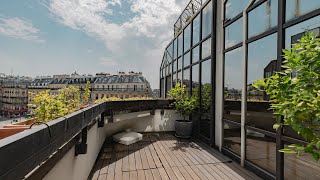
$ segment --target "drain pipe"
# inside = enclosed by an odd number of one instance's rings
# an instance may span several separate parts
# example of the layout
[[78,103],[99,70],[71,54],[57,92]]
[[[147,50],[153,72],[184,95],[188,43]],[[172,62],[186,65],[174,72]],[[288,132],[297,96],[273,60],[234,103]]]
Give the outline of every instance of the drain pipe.
[[247,42],[248,38],[248,13],[247,11],[250,6],[253,5],[256,0],[251,0],[246,7],[243,12],[243,40],[242,44],[243,58],[242,64],[243,74],[243,80],[242,95],[241,114],[241,166],[244,167],[246,156],[245,158],[246,152],[246,146],[245,142],[246,136],[245,124],[247,111],[247,70],[248,50],[248,46]]

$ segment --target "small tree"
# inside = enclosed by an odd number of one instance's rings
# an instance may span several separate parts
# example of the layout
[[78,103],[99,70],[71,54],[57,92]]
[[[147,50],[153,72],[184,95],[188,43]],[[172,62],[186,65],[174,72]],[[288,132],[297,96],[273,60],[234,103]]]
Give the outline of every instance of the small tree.
[[90,103],[90,96],[91,92],[90,87],[91,89],[91,84],[88,80],[87,82],[84,90],[84,94],[82,100],[82,105],[86,105]]
[[[274,112],[277,118],[277,123],[273,126],[276,129],[282,126],[291,126],[293,130],[303,137],[308,143],[306,146],[298,145],[294,144],[285,149],[281,150],[281,152],[288,153],[295,153],[299,155],[301,151],[311,154],[315,160],[319,160],[320,156],[320,139],[319,134],[320,122],[320,39],[310,34],[308,34],[300,39],[298,43],[293,45],[293,47],[289,50],[284,50],[284,70],[268,78],[256,81],[254,85],[255,88],[265,91],[267,95],[269,95],[272,103],[271,108]],[[279,120],[283,117],[283,121]]]
[[63,103],[63,107],[67,109],[67,113],[70,113],[75,111],[79,108],[80,104],[80,91],[79,87],[75,86],[70,86],[66,88],[64,88],[59,90],[58,100],[62,102]]
[[182,116],[184,120],[190,115],[191,115],[198,106],[198,99],[197,95],[193,94],[192,96],[189,96],[185,85],[182,85],[181,87],[180,83],[177,83],[174,88],[171,89],[167,94],[175,100],[172,104],[176,111]]

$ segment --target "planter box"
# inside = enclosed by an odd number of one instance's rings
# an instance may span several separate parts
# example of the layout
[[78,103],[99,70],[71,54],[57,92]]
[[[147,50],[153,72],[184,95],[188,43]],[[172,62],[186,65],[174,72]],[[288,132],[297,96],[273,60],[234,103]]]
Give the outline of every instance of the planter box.
[[12,124],[7,124],[0,128],[0,139],[6,138],[7,137],[18,133],[30,128],[30,125],[35,122],[35,118],[33,118],[23,121]]

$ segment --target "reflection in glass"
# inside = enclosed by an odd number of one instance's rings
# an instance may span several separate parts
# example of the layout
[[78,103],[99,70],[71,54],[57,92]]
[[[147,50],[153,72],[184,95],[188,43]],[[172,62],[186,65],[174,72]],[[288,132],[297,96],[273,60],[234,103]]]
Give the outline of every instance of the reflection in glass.
[[320,20],[320,16],[317,16],[301,23],[286,29],[285,36],[286,34],[285,43],[285,48],[287,49],[291,48],[291,44],[294,43],[296,43],[299,38],[306,32],[313,32],[314,34],[318,33],[319,35]]
[[186,87],[187,91],[190,92],[189,90],[190,88],[190,68],[186,69],[183,71],[183,83]]
[[200,126],[200,134],[208,138],[210,138],[210,125],[211,117],[210,119],[211,99],[212,88],[211,81],[211,59],[210,59],[201,63],[201,92],[200,109],[201,113]]
[[171,74],[172,68],[172,64],[170,62],[168,69],[168,73]]
[[311,155],[309,154],[301,153],[300,157],[295,155],[296,154],[289,154],[285,153],[284,156],[284,175],[286,180],[303,179],[313,180],[317,180],[320,179],[320,163],[312,159]]
[[175,72],[173,75],[173,81],[172,79],[173,84],[172,82],[173,86],[174,87],[177,82],[177,74]]
[[166,91],[165,93],[166,95],[171,88],[171,79],[172,79],[171,75],[169,76],[167,76],[166,79]]
[[182,71],[180,71],[179,73],[178,71],[177,78],[177,83],[178,81],[181,85],[182,79]]
[[182,32],[178,37],[178,58],[181,54],[182,56],[182,49],[183,45]]
[[241,149],[241,130],[240,126],[225,122],[224,123],[224,139],[223,143],[224,147],[232,151],[238,155],[240,155]]
[[210,2],[210,3],[206,5],[207,6],[203,9],[202,20],[202,39],[206,37],[210,34],[211,34],[212,20],[212,2]]
[[178,60],[178,70],[181,70],[182,68],[182,58],[181,56]]
[[197,47],[193,48],[192,53],[192,63],[194,63],[200,60],[198,59],[200,58],[199,55],[199,46],[195,46]]
[[193,24],[193,45],[197,44],[199,42],[200,30],[200,15],[196,15],[198,16],[195,18],[194,17]]
[[246,136],[246,159],[252,163],[264,169],[273,174],[275,174],[276,170],[276,140],[273,138],[269,136],[256,132],[249,130],[245,130],[247,131]]
[[206,41],[202,43],[202,59],[204,59],[211,55],[211,38],[207,39]]
[[177,39],[175,39],[174,42],[174,59],[178,58],[177,57],[177,53],[178,55],[177,50]]
[[225,49],[226,49],[235,45],[241,42],[242,42],[243,38],[243,22],[242,18],[241,18],[234,22],[225,28]]
[[231,19],[235,17],[242,12],[249,2],[249,0],[228,0],[226,4],[225,5],[225,14],[226,14],[225,16],[226,20]]
[[242,85],[243,81],[242,76],[243,78],[242,71],[242,47],[241,47],[234,50],[230,51],[225,54],[225,61],[224,88],[224,113],[223,117],[224,119],[228,119],[234,121],[241,122],[241,103]]
[[195,64],[197,65],[192,66],[192,86],[193,92],[198,93],[199,89],[198,90],[199,86],[199,64]]
[[171,62],[173,59],[173,44],[172,43],[168,46],[167,50],[167,54],[168,52],[167,57],[168,61]]
[[262,33],[276,26],[277,26],[277,22],[278,0],[269,0],[264,3],[260,5],[260,6],[249,12],[248,19],[248,29],[249,37],[251,37]]
[[246,121],[248,125],[269,131],[275,132],[273,125],[276,121],[275,117],[272,111],[269,110],[270,106],[269,97],[265,93],[254,88],[252,85],[254,81],[272,76],[277,69],[277,34],[273,34],[261,39],[256,41],[249,44],[248,49],[248,69],[247,100],[247,119]]
[[173,61],[173,72],[176,72],[177,70],[177,61]]
[[184,52],[185,52],[190,49],[191,41],[191,26],[190,24],[185,28],[184,33]]
[[286,19],[287,21],[298,17],[312,11],[317,9],[320,8],[320,1],[318,0],[287,0],[286,3]]
[[184,65],[182,66],[186,67],[190,65],[190,52],[189,52],[185,54],[184,57]]

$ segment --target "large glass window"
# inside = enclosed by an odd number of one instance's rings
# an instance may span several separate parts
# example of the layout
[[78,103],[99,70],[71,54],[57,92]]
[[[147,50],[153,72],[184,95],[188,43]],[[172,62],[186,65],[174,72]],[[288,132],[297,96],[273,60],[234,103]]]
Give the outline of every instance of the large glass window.
[[296,156],[295,154],[289,154],[285,153],[284,156],[284,175],[286,180],[299,179],[317,180],[320,179],[320,163],[314,160],[310,155],[310,154],[303,153],[302,152],[300,156]]
[[171,75],[169,76],[167,76],[166,79],[166,91],[165,93],[166,95],[171,88],[171,79],[172,79]]
[[319,8],[320,8],[320,1],[318,0],[287,0],[286,3],[286,19],[287,21],[308,13]]
[[241,17],[240,19],[235,22],[234,22],[225,28],[225,47],[226,49],[241,42],[242,42],[243,38],[243,21]]
[[238,155],[242,154],[241,153],[241,130],[240,126],[226,122],[224,122],[224,137],[223,146],[232,151]]
[[195,46],[197,47],[193,48],[192,53],[192,63],[194,63],[198,61],[199,61],[199,46]]
[[306,32],[314,32],[314,34],[317,33],[319,34],[320,22],[320,16],[317,16],[301,23],[286,29],[285,48],[287,49],[291,48],[291,44],[293,43],[297,43],[297,39],[301,38],[304,34]]
[[172,43],[168,46],[167,50],[167,54],[168,52],[167,57],[168,61],[171,62],[173,59],[173,44]]
[[189,52],[185,54],[184,57],[184,67],[186,67],[190,65],[190,52]]
[[163,77],[160,81],[160,95],[163,99],[164,97],[165,88],[164,83],[164,79]]
[[202,16],[202,38],[204,38],[210,34],[211,34],[212,20],[212,2],[210,2],[210,3],[206,5],[207,6],[203,9]]
[[174,42],[174,56],[175,58],[173,59],[176,59],[178,55],[177,50],[177,39],[175,39]]
[[185,28],[184,33],[184,52],[185,52],[190,49],[191,41],[191,26],[190,24]]
[[182,71],[180,71],[179,73],[178,71],[177,78],[177,82],[181,83],[182,81]]
[[193,23],[193,45],[197,44],[199,42],[200,30],[200,15],[198,15],[194,18]]
[[198,93],[199,91],[199,64],[195,64],[197,65],[192,66],[192,85],[193,93]]
[[276,143],[275,139],[271,137],[264,134],[263,134],[249,130],[247,130],[246,137],[246,159],[252,163],[274,174],[276,173]]
[[208,39],[204,42],[202,44],[202,59],[206,58],[211,55],[211,38]]
[[186,85],[186,88],[189,93],[190,85],[190,68],[188,68],[184,70],[183,73],[183,84]]
[[277,21],[278,1],[276,0],[269,0],[264,3],[260,5],[260,6],[249,12],[248,19],[249,20],[248,27],[248,31],[249,37],[251,37],[262,33],[276,26],[277,26]]
[[241,47],[234,50],[230,51],[225,54],[225,61],[224,88],[224,113],[223,118],[226,119],[238,122],[239,124],[241,121],[241,99],[243,78],[242,69],[242,47]]
[[270,106],[269,97],[265,93],[261,91],[257,91],[252,85],[254,81],[265,78],[269,77],[274,74],[277,69],[277,34],[273,34],[262,39],[256,41],[249,44],[248,49],[248,65],[247,98],[247,117],[246,121],[247,125],[255,127],[269,131],[276,131],[273,129],[273,125],[276,121],[272,111],[269,110]]
[[178,36],[178,56],[182,55],[183,44],[182,33]]
[[181,56],[178,60],[178,70],[181,70],[182,68],[182,58]]
[[173,81],[172,79],[173,84],[172,82],[173,86],[174,87],[177,82],[177,74],[175,72],[173,75]]
[[173,61],[173,72],[176,72],[177,70],[177,61]]
[[250,0],[229,0],[226,2],[225,9],[225,14],[226,14],[225,16],[226,20],[231,19],[235,17],[242,12],[243,12],[244,8],[248,5],[249,1]]
[[211,117],[210,113],[211,107],[211,98],[212,90],[211,77],[212,79],[211,70],[211,59],[210,59],[201,63],[201,101],[200,99],[201,105],[201,112],[200,129],[200,133],[204,136],[208,138],[210,138],[210,130],[211,126],[210,125]]

